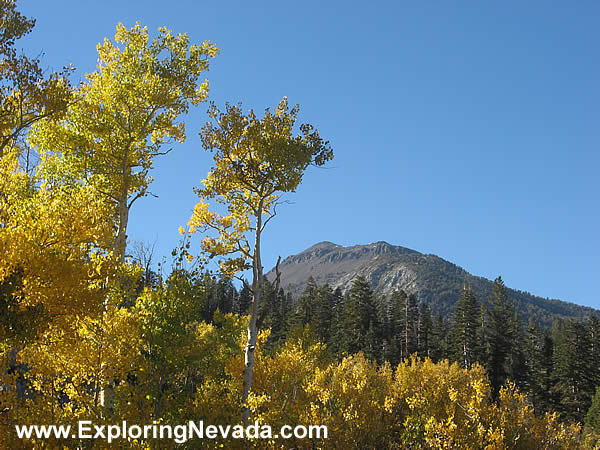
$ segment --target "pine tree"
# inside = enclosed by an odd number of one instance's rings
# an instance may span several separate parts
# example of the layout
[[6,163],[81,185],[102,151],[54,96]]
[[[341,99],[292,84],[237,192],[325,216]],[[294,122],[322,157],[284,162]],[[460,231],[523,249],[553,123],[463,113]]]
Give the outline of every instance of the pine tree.
[[449,338],[449,325],[447,320],[440,314],[435,314],[433,321],[430,339],[430,356],[433,361],[436,362],[449,358],[450,349]]
[[325,285],[317,289],[315,293],[315,310],[312,323],[317,337],[321,342],[325,343],[329,342],[331,336],[333,315],[334,313],[334,296],[333,292],[329,286]]
[[511,341],[509,346],[508,361],[508,377],[521,389],[525,388],[526,380],[526,367],[524,349],[523,349],[525,340],[520,319],[518,314],[515,310],[512,320],[509,324],[510,330],[510,337]]
[[524,389],[532,403],[535,409],[539,413],[544,412],[549,408],[551,400],[549,395],[551,371],[552,367],[552,342],[550,338],[539,331],[535,323],[531,320],[525,335],[524,350],[523,350],[525,370],[524,374],[525,378]]
[[589,356],[590,346],[588,331],[584,323],[573,321],[558,321],[553,330],[555,341],[553,360],[554,367],[553,374],[554,381],[552,390],[555,395],[556,407],[563,415],[572,420],[582,421],[586,412],[590,405],[594,393],[593,374],[596,368],[591,368],[588,360]]
[[375,359],[380,358],[380,351],[378,343],[380,330],[374,298],[373,294],[367,281],[363,276],[358,276],[354,281],[349,291],[345,304],[345,318],[344,323],[347,336],[345,340],[345,351],[352,354],[362,350],[368,358]]
[[589,362],[589,366],[591,370],[592,383],[596,386],[600,386],[600,319],[595,315],[591,315],[588,321],[588,330],[590,346]]
[[405,328],[405,318],[404,318],[406,306],[407,296],[403,290],[392,292],[392,294],[389,302],[389,325],[388,323],[389,348],[387,352],[390,358],[390,361],[394,366],[401,362],[407,355],[403,351],[404,347],[403,342],[403,331]]
[[585,417],[584,421],[586,428],[600,435],[600,386],[597,387],[590,407]]
[[292,327],[301,327],[312,322],[314,316],[316,311],[316,300],[318,287],[312,275],[307,281],[307,285],[306,287],[300,296],[296,304],[295,312],[290,322]]
[[272,326],[273,317],[276,313],[277,307],[273,304],[277,302],[277,293],[275,290],[275,285],[269,281],[267,277],[263,276],[261,296],[263,300],[258,306],[257,311],[257,327],[260,329],[268,328]]
[[215,312],[217,308],[217,281],[213,275],[212,277],[208,271],[203,276],[204,283],[204,287],[206,290],[207,295],[203,300],[204,307],[203,309],[201,319],[207,323],[211,322]]
[[226,278],[222,277],[217,283],[215,287],[216,308],[225,314],[233,312],[234,303],[234,299],[236,295],[236,291],[231,279]]
[[276,295],[272,295],[268,302],[263,303],[270,306],[268,321],[264,326],[268,326],[272,329],[269,338],[268,343],[271,348],[275,347],[283,342],[287,336],[288,330],[288,326],[287,319],[289,315],[289,311],[290,305],[289,300],[289,296],[285,294],[284,290],[280,288]]
[[239,314],[247,314],[252,300],[252,293],[248,283],[244,280],[242,288],[239,293],[237,297],[237,301],[235,307],[235,311]]
[[543,335],[541,366],[542,373],[541,382],[541,395],[540,399],[541,403],[541,410],[544,411],[549,409],[553,403],[552,402],[552,396],[551,392],[553,372],[553,359],[552,357],[554,349],[554,343],[548,330],[546,330]]
[[418,305],[416,297],[414,294],[410,294],[405,300],[402,321],[402,331],[401,329],[402,336],[403,348],[402,353],[405,358],[418,351]]
[[488,308],[482,303],[480,306],[478,317],[478,325],[476,333],[477,339],[477,344],[475,350],[476,356],[476,360],[484,364],[487,362],[487,354],[488,326],[487,322],[489,314],[488,313]]
[[382,359],[389,362],[393,365],[395,365],[394,359],[395,351],[394,347],[392,343],[393,337],[392,310],[392,305],[391,298],[382,298],[379,307],[379,318],[381,330],[382,346]]
[[477,359],[477,351],[478,341],[477,332],[479,324],[480,307],[473,291],[470,286],[465,285],[462,290],[456,307],[456,311],[454,317],[454,324],[452,336],[453,342],[454,359],[463,367],[469,369]]
[[363,350],[366,358],[373,361],[381,361],[381,348],[379,336],[379,331],[377,328],[377,321],[371,321],[364,337],[364,343]]
[[432,327],[432,322],[431,313],[429,308],[427,304],[421,302],[419,309],[418,334],[418,352],[420,356],[425,357],[430,357],[430,338]]
[[344,350],[344,339],[345,334],[344,321],[345,316],[344,313],[345,307],[344,296],[339,286],[332,294],[332,328],[329,341],[327,342],[329,347],[333,354],[341,354]]
[[493,393],[497,395],[501,386],[502,386],[509,375],[509,356],[512,350],[511,346],[513,342],[512,337],[511,322],[513,318],[512,308],[508,300],[506,288],[500,276],[494,281],[493,288],[493,296],[490,300],[492,307],[488,312],[487,345],[487,366]]

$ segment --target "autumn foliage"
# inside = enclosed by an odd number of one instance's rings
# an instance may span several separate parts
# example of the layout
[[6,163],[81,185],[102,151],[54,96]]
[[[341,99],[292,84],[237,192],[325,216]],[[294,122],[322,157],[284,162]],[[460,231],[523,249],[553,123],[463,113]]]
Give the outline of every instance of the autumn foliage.
[[[201,267],[190,265],[188,244],[179,249],[171,271],[151,279],[136,259],[125,257],[125,231],[132,202],[148,194],[151,170],[163,144],[185,140],[184,125],[179,116],[206,98],[208,86],[199,77],[217,51],[213,44],[190,45],[187,36],[160,29],[158,38],[150,40],[148,30],[138,25],[128,29],[119,24],[115,40],[99,44],[100,66],[79,88],[64,92],[69,83],[56,73],[37,87],[56,94],[56,102],[41,101],[30,83],[12,83],[19,74],[13,43],[34,25],[16,13],[12,1],[1,1],[3,23],[13,23],[13,36],[0,41],[4,86],[0,100],[2,111],[0,158],[0,448],[108,448],[104,440],[44,439],[18,440],[14,425],[37,424],[73,425],[84,419],[94,423],[179,424],[192,420],[218,425],[239,425],[249,317],[242,311],[215,305],[216,290],[228,288]],[[119,441],[117,448],[322,448],[326,449],[447,448],[580,448],[586,444],[580,424],[563,424],[556,413],[536,415],[526,397],[509,381],[494,400],[485,368],[475,363],[468,370],[455,363],[410,357],[397,366],[368,360],[362,352],[337,358],[308,326],[297,330],[278,346],[267,348],[270,330],[264,327],[257,332],[252,387],[247,400],[251,420],[277,429],[284,425],[327,425],[328,439],[198,440],[178,445],[171,441]],[[223,116],[212,107],[213,120],[231,119],[230,127],[205,127],[203,137],[207,148],[235,138],[232,165],[222,161],[198,192],[202,197],[228,199],[228,214],[221,216],[211,212],[202,198],[191,220],[192,232],[213,227],[220,237],[204,237],[204,251],[225,256],[237,250],[247,257],[253,246],[240,238],[262,222],[251,223],[250,215],[274,214],[273,208],[280,192],[295,191],[308,164],[320,165],[332,157],[331,149],[311,127],[303,127],[296,137],[288,138],[298,111],[284,101],[262,121],[231,106]],[[223,267],[228,275],[244,267],[245,260],[223,259]],[[12,117],[17,99],[31,110],[25,121]],[[255,161],[251,150],[269,140],[273,141]],[[244,179],[240,166],[252,165],[252,178]],[[30,167],[28,153],[36,150],[40,160]],[[29,129],[28,143],[18,142],[15,137]],[[267,124],[278,132],[264,135]],[[110,406],[102,398],[111,390]]]

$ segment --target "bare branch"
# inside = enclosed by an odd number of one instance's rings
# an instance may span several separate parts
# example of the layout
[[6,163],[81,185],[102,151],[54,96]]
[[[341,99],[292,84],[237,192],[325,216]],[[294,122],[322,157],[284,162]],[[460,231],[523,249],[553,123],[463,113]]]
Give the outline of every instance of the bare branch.
[[281,274],[279,270],[280,260],[281,262],[281,256],[278,256],[278,258],[275,269],[276,277],[274,281],[275,295],[277,295],[278,290],[279,292],[280,284],[280,278]]
[[243,283],[245,282],[245,280],[242,276],[236,275],[233,276],[233,277]]
[[254,291],[251,286],[246,279],[242,279],[243,284],[254,296]]
[[104,195],[110,198],[116,202],[117,202],[121,201],[116,197],[108,192],[106,192],[100,189],[96,188],[97,191],[103,195]]
[[262,225],[260,229],[261,234],[264,230],[266,226],[270,221],[273,218],[277,215],[276,208],[277,205],[275,203],[273,206],[273,210],[267,215],[269,215]]
[[167,150],[162,152],[158,151],[154,152],[153,155],[155,156],[159,156],[166,155],[172,151],[173,149],[174,148],[170,148]]
[[144,190],[140,192],[127,204],[127,208],[130,209],[134,202],[140,198],[146,195],[147,192]]
[[244,256],[250,259],[252,259],[252,256],[250,252],[246,250],[246,248],[239,242],[237,243],[237,248],[236,252],[239,252]]

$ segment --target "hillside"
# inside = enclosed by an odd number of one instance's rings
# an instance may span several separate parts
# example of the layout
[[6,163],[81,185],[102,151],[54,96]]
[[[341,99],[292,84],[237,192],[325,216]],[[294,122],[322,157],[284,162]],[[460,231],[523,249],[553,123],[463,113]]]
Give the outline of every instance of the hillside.
[[[415,293],[419,300],[426,302],[432,310],[445,315],[451,313],[458,298],[461,287],[464,283],[470,283],[478,298],[485,303],[492,292],[492,281],[485,278],[472,275],[456,265],[439,257],[383,242],[345,247],[329,242],[321,242],[296,255],[288,257],[280,263],[281,279],[281,286],[296,298],[304,290],[308,278],[312,276],[318,284],[328,284],[335,289],[339,287],[343,292],[347,289],[357,275],[364,275],[376,293],[383,296],[388,296],[395,290],[403,289],[408,293]],[[546,299],[521,291],[509,289],[509,295],[522,319],[526,321],[532,318],[545,328],[550,325],[555,316],[578,318],[589,316],[594,309],[559,300]],[[273,279],[273,270],[267,276]]]

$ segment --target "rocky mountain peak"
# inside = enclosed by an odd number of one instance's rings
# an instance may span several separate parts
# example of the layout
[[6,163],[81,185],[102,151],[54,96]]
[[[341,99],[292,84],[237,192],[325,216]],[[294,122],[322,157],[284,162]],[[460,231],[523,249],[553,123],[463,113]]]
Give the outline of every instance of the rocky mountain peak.
[[[281,286],[296,298],[305,290],[307,281],[312,276],[318,285],[328,284],[334,289],[339,288],[344,292],[348,290],[357,276],[361,275],[365,277],[377,295],[387,297],[395,291],[401,289],[410,294],[415,294],[419,300],[426,303],[436,312],[451,314],[458,299],[462,286],[466,283],[471,285],[480,301],[486,303],[492,292],[492,281],[472,275],[456,265],[434,255],[426,255],[414,250],[380,241],[364,245],[344,246],[326,241],[316,244],[305,250],[282,261],[280,265],[281,277]],[[549,324],[555,316],[572,317],[581,317],[595,310],[566,302],[544,299],[524,292],[508,289],[522,319],[534,315],[540,324]],[[272,270],[266,275],[270,279],[275,278]]]

